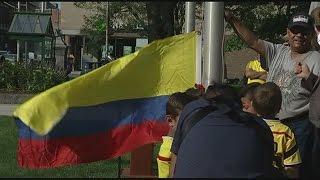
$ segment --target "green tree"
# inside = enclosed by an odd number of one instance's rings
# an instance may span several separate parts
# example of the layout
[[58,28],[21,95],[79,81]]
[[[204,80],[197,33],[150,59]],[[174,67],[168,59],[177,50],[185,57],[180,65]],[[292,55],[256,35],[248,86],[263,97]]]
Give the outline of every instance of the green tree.
[[[108,17],[109,15],[108,29],[109,33],[125,31],[132,32],[136,31],[137,26],[144,28],[147,28],[147,24],[145,4],[144,2],[123,2],[109,2]],[[79,8],[83,8],[88,10],[92,10],[94,13],[89,15],[85,15],[84,20],[85,22],[82,28],[83,33],[87,34],[87,51],[100,59],[101,57],[101,47],[105,42],[106,18],[106,2],[75,2],[75,5]]]
[[[123,31],[130,32],[135,32],[137,27],[143,27],[147,32],[149,42],[158,39],[182,33],[184,18],[184,2],[172,1],[174,2],[167,2],[154,1],[150,2],[109,2],[109,31],[111,35],[114,32],[119,32]],[[80,8],[84,8],[96,12],[92,15],[85,16],[85,24],[81,30],[88,35],[88,42],[87,40],[88,51],[95,55],[97,58],[101,54],[100,49],[101,45],[103,45],[105,40],[105,31],[106,25],[105,21],[106,17],[106,9],[105,2],[75,2],[75,5]]]
[[[259,38],[276,43],[283,43],[283,37],[286,33],[286,28],[290,17],[297,12],[308,12],[310,4],[310,2],[285,1],[269,2],[258,2],[260,1],[253,2],[249,2],[246,1],[242,2],[226,2],[226,7],[232,9],[236,16],[238,16],[243,22],[245,24],[258,35]],[[226,51],[234,50],[238,50],[246,47],[244,44],[238,37],[234,35],[227,40],[226,45]],[[231,30],[231,28],[228,24],[226,29]]]
[[[286,28],[290,17],[295,13],[299,11],[303,11],[307,12],[310,5],[306,6],[307,3],[298,3],[300,2],[294,3],[288,1],[284,2],[280,2],[276,3],[274,2],[263,4],[258,5],[255,7],[250,7],[250,5],[246,6],[253,9],[247,9],[243,8],[241,12],[247,18],[251,20],[250,25],[257,33],[261,38],[278,43],[282,42],[282,38],[286,33]],[[251,13],[251,18],[250,16]]]
[[[123,2],[109,2],[109,33],[118,32],[135,32],[137,26],[144,28],[148,33],[149,42],[166,37],[182,33],[184,25],[185,6],[185,2],[172,1],[168,2],[153,1],[147,2]],[[311,3],[291,1],[265,2],[258,1],[254,2],[227,1],[225,4],[228,8],[233,9],[235,14],[252,30],[261,38],[270,41],[278,43],[283,42],[282,38],[285,34],[286,28],[289,18],[298,11],[302,11],[307,12]],[[88,34],[88,51],[98,57],[101,55],[100,48],[105,42],[105,32],[106,24],[105,22],[106,2],[75,2],[76,6],[97,12],[93,15],[85,16],[85,24],[82,30]],[[227,50],[236,50],[245,47],[244,43],[234,34],[226,43]],[[203,2],[196,2],[196,18],[202,20],[203,18]],[[231,27],[227,25],[227,30],[231,31]]]

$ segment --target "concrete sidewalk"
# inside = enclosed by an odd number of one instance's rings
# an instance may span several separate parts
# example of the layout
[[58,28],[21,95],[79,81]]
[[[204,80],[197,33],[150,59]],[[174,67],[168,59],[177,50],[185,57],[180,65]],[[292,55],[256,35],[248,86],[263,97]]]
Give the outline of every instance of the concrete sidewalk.
[[12,116],[13,112],[15,109],[19,104],[0,104],[0,115],[11,116]]

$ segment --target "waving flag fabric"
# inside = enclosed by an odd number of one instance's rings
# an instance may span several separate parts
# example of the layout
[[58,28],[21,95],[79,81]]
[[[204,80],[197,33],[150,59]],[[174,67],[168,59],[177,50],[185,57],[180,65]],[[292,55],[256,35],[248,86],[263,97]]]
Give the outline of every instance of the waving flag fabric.
[[161,140],[161,136],[167,133],[169,127],[164,118],[168,96],[176,92],[182,92],[195,85],[195,68],[196,32],[180,35],[156,41],[150,44],[136,52],[112,62],[77,78],[54,87],[34,97],[18,107],[13,113],[19,131],[18,154],[18,162],[21,167],[32,168],[47,168],[89,162],[114,158],[145,144]]

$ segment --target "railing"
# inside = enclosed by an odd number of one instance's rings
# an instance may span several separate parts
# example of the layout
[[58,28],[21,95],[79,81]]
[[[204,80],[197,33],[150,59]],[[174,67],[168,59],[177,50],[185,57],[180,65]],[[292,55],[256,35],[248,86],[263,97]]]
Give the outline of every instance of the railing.
[[[52,9],[46,9],[42,12],[45,13],[51,13],[52,15]],[[41,10],[42,9],[35,9],[35,11],[33,12],[42,13]]]
[[3,3],[9,6],[14,9],[18,9],[17,8],[15,5],[9,4],[12,2],[7,2],[3,1]]

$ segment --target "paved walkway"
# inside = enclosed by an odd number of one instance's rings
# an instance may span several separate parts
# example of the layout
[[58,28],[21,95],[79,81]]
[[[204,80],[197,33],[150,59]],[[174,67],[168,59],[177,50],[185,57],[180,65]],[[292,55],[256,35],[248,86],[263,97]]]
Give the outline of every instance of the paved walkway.
[[12,116],[13,111],[14,111],[17,106],[17,104],[0,104],[0,115],[11,116]]

